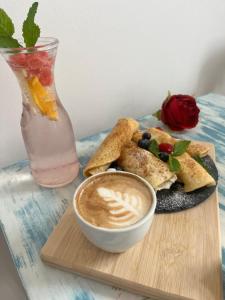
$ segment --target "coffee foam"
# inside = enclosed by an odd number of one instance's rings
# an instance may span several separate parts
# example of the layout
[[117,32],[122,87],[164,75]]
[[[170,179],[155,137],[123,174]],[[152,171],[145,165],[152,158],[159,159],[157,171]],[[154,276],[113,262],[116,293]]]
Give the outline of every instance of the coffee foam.
[[128,226],[133,224],[144,217],[149,210],[152,204],[152,196],[147,186],[140,180],[126,174],[104,174],[91,179],[82,189],[77,196],[77,207],[80,214],[84,219],[94,225],[109,228],[119,228]]

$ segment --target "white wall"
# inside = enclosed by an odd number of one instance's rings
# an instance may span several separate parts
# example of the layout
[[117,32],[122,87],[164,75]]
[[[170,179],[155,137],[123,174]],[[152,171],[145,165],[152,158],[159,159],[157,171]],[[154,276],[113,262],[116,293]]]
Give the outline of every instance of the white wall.
[[[59,38],[60,42],[56,66],[56,82],[59,95],[71,117],[77,138],[94,133],[111,126],[119,116],[131,116],[135,117],[151,113],[157,109],[169,89],[175,93],[204,94],[210,91],[224,93],[225,89],[225,2],[221,0],[119,0],[60,0],[48,1],[40,0],[37,20],[42,29],[42,36],[54,36]],[[4,165],[26,157],[20,130],[21,101],[19,88],[13,74],[4,61],[0,58],[0,165]],[[32,2],[25,0],[1,0],[0,7],[4,8],[13,19],[18,32],[25,17],[25,11]]]

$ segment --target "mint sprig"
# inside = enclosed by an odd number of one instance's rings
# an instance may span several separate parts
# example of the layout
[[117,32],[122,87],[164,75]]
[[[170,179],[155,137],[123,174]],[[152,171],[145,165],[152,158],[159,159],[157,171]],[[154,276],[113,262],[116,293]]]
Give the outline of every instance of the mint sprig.
[[40,29],[38,25],[36,24],[35,24],[34,20],[37,10],[38,6],[38,2],[34,2],[30,8],[26,19],[23,24],[23,36],[26,47],[33,47],[36,43],[40,35]]
[[195,155],[194,157],[193,155],[193,159],[199,163],[200,165],[204,167],[204,165],[203,161],[199,155]]
[[11,37],[14,33],[14,25],[11,19],[4,10],[0,8],[0,36],[9,37]]
[[3,48],[15,48],[20,47],[20,45],[18,41],[14,38],[12,37],[14,33],[14,25],[11,19],[4,10],[0,8],[0,47]]
[[18,41],[12,37],[8,36],[0,36],[0,47],[3,48],[16,48],[20,47],[20,45]]
[[169,156],[169,167],[170,171],[175,172],[179,172],[181,168],[180,162],[176,158],[176,157],[181,155],[185,153],[188,147],[191,142],[192,141],[182,140],[177,142],[174,145],[173,151]]
[[179,156],[186,152],[186,151],[188,147],[191,142],[192,141],[183,140],[181,141],[179,141],[175,143],[173,152],[173,156]]
[[[169,168],[171,172],[179,172],[181,168],[181,166],[177,158],[176,157],[181,155],[186,152],[187,149],[191,141],[183,140],[176,142],[174,145],[173,151],[169,156],[168,162]],[[157,157],[159,158],[160,157],[159,155],[160,153],[159,146],[156,140],[154,139],[152,140],[151,141],[148,150],[152,153]]]
[[157,141],[154,139],[152,139],[149,146],[148,150],[157,157],[159,156],[160,150],[159,152],[159,147]]
[[[19,44],[18,40],[13,37],[14,31],[15,33],[14,25],[11,19],[7,14],[1,7],[0,10],[0,48],[14,48],[23,47]],[[28,12],[26,20],[23,23],[23,36],[26,47],[34,47],[40,35],[40,30],[39,25],[35,24],[34,20],[37,10],[38,6],[38,2],[34,2],[30,8]]]
[[211,174],[207,166],[205,165],[203,160],[202,159],[199,155],[196,155],[192,157],[195,161],[199,163],[207,172],[211,175]]
[[169,157],[169,162],[168,160],[169,166],[169,168],[171,172],[179,172],[179,171],[181,167],[181,166],[178,160],[170,154]]

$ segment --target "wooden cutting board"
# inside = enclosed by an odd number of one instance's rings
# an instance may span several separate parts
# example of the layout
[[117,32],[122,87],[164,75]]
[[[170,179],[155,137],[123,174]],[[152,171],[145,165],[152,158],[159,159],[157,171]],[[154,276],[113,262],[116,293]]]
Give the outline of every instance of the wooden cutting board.
[[[68,208],[41,251],[41,258],[47,263],[58,268],[77,273],[85,277],[89,277],[107,284],[116,286],[144,296],[162,300],[167,299],[174,300],[178,299],[209,300],[222,300],[221,256],[218,202],[217,191],[210,198],[194,208],[176,213],[155,215],[151,229],[143,241],[122,254],[110,254],[95,247],[83,236],[76,222],[72,206]],[[214,146],[210,144],[210,155],[215,158]]]

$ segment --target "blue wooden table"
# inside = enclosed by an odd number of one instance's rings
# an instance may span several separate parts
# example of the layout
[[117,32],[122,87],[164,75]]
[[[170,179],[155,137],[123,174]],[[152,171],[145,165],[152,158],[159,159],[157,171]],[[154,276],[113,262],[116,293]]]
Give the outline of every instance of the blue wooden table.
[[[71,184],[63,188],[53,189],[42,188],[35,184],[29,171],[28,161],[24,160],[16,163],[0,170],[0,224],[12,256],[14,262],[29,299],[34,300],[112,300],[116,299],[125,300],[133,300],[144,299],[141,296],[133,295],[115,288],[109,287],[91,280],[84,279],[78,276],[54,269],[43,264],[39,256],[40,250],[72,199],[75,188],[83,179],[81,170],[78,178]],[[194,129],[178,135],[181,138],[209,141],[215,144],[217,164],[220,176],[218,189],[219,189],[222,254],[223,264],[223,285],[225,288],[225,97],[213,94],[210,94],[205,96],[198,98],[198,104],[201,110],[201,117],[199,125]],[[107,132],[103,132],[83,139],[77,143],[77,149],[81,165],[84,166],[88,159],[105,136]],[[161,126],[161,123],[149,115],[139,119],[142,127]]]

